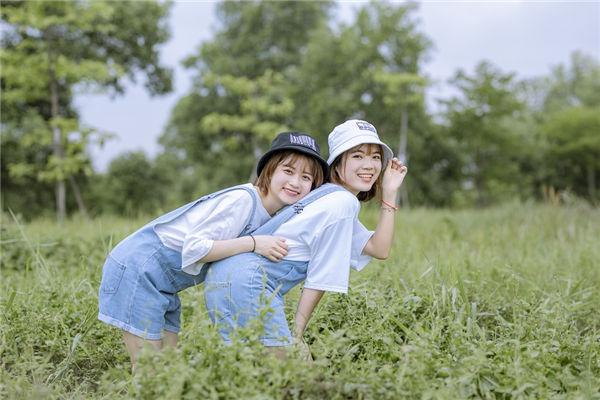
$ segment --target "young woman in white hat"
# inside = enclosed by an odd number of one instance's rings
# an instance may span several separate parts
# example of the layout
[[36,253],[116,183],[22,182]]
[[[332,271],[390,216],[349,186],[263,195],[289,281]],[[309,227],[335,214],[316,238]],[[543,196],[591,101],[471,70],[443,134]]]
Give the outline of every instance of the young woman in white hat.
[[[347,293],[350,267],[360,271],[373,257],[380,259],[388,258],[393,238],[396,191],[400,188],[408,169],[393,156],[391,149],[379,139],[375,127],[366,121],[350,120],[336,127],[329,136],[330,183],[323,185],[295,204],[283,210],[254,233],[275,235],[286,239],[289,253],[277,264],[255,254],[244,253],[213,263],[208,271],[205,286],[205,298],[210,318],[218,325],[222,338],[229,343],[231,334],[236,327],[247,325],[252,319],[261,318],[265,327],[260,341],[267,347],[285,347],[297,341],[303,344],[302,335],[316,305],[326,291]],[[304,286],[295,317],[294,336],[290,331],[285,317],[283,295],[303,280]],[[375,232],[368,231],[359,221],[360,201],[368,201],[377,197],[382,204]]]

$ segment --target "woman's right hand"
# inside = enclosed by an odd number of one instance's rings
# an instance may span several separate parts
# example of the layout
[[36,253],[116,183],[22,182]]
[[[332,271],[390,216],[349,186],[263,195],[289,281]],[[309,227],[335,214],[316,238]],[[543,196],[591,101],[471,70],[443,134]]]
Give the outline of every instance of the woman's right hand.
[[274,262],[279,262],[282,258],[286,256],[288,252],[288,247],[283,237],[272,236],[268,235],[256,235],[258,236],[253,236],[256,244],[254,252],[263,256]]

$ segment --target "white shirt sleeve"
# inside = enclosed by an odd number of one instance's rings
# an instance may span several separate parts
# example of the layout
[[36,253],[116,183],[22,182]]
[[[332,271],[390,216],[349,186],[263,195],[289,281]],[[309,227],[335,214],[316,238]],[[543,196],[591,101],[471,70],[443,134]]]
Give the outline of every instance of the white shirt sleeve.
[[351,262],[350,264],[353,269],[357,271],[361,270],[371,261],[372,257],[368,255],[363,254],[363,249],[374,233],[374,231],[370,231],[364,227],[364,225],[357,219],[355,219],[353,227],[352,246]]
[[234,190],[201,203],[197,206],[198,210],[185,214],[190,229],[183,239],[182,250],[182,269],[188,274],[198,274],[204,264],[197,261],[209,253],[215,240],[224,240],[237,238],[245,227],[246,222],[252,211],[252,199],[250,194],[243,190]]

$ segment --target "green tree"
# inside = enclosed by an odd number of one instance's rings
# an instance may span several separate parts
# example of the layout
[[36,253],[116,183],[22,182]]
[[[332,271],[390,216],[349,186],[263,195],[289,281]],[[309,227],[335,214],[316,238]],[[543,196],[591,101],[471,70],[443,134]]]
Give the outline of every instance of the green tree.
[[538,163],[531,172],[537,185],[560,190],[569,190],[592,201],[597,201],[597,189],[598,171],[596,161],[600,156],[597,141],[600,136],[595,114],[600,114],[600,65],[594,57],[575,51],[571,56],[570,63],[566,65],[561,64],[553,67],[549,75],[531,80],[526,83],[526,100],[530,106],[533,131],[537,132],[536,145],[538,150],[530,156]]
[[[437,139],[431,133],[430,119],[426,112],[424,102],[424,88],[427,82],[420,69],[431,43],[419,29],[415,15],[418,6],[412,3],[401,5],[383,2],[372,2],[360,7],[352,24],[336,26],[324,26],[312,33],[306,54],[297,70],[291,76],[293,83],[291,88],[292,98],[296,107],[294,122],[312,132],[316,132],[322,142],[326,142],[327,133],[337,124],[351,117],[364,118],[374,123],[378,128],[380,135],[395,148],[396,153],[407,162],[409,158],[409,143],[415,157],[411,158],[411,179],[407,181],[407,185],[420,201],[424,199],[424,190],[431,162],[426,160],[429,148],[425,154],[422,146],[426,143],[430,146],[436,146]],[[405,191],[403,198],[406,203],[408,198]]]
[[74,176],[90,172],[89,161],[85,149],[90,139],[102,133],[80,124],[77,113],[73,106],[73,98],[76,91],[89,89],[104,90],[116,95],[123,92],[125,78],[132,80],[145,75],[147,89],[153,94],[167,93],[171,88],[171,72],[159,64],[156,46],[166,41],[169,34],[164,21],[171,6],[167,3],[155,3],[75,1],[69,2],[29,1],[4,3],[1,13],[6,29],[3,36],[1,59],[3,67],[0,76],[3,94],[1,127],[27,147],[25,153],[35,152],[38,145],[51,150],[36,154],[46,156],[41,162],[38,156],[35,163],[30,161],[31,157],[11,161],[6,167],[10,179],[26,179],[55,184],[56,209],[58,218],[62,221],[66,212],[65,181],[70,181],[81,208],[83,204]]
[[542,79],[545,92],[543,96],[543,112],[549,115],[555,112],[559,112],[570,107],[600,107],[600,66],[597,59],[579,52],[574,52],[571,56],[570,65],[566,66],[561,64],[553,68],[551,74],[547,77]]
[[554,173],[550,178],[550,184],[560,189],[571,189],[577,194],[594,202],[598,201],[598,180],[600,176],[600,107],[595,108],[587,107],[571,107],[551,115],[542,127],[547,142],[546,163],[552,166]]
[[196,174],[209,183],[207,189],[211,190],[247,179],[256,161],[256,156],[264,151],[275,134],[289,127],[297,128],[293,118],[294,105],[289,95],[288,73],[302,58],[310,32],[316,27],[325,24],[331,2],[262,2],[223,2],[216,7],[220,25],[212,41],[202,44],[197,54],[186,59],[185,65],[196,72],[191,92],[179,100],[172,112],[169,123],[160,140],[166,151],[174,153],[196,169]]
[[[197,55],[187,60],[187,65],[198,70],[193,91],[180,100],[172,113],[170,122],[160,141],[166,149],[195,164],[196,169],[216,186],[233,183],[247,176],[255,158],[253,153],[263,151],[277,129],[290,128],[309,132],[317,137],[322,145],[327,144],[327,134],[337,124],[351,117],[365,118],[376,124],[383,138],[407,156],[410,142],[414,174],[409,183],[419,202],[428,197],[437,184],[428,182],[432,156],[444,153],[448,148],[439,143],[443,136],[433,133],[432,124],[425,109],[423,91],[427,81],[419,71],[431,42],[418,29],[415,4],[400,5],[381,2],[368,3],[359,9],[352,24],[344,25],[329,17],[330,3],[289,2],[284,4],[269,2],[226,3],[218,6],[221,24],[214,40],[203,45]],[[446,198],[437,194],[435,202]]]
[[475,73],[471,76],[459,70],[451,82],[460,94],[444,102],[446,109],[444,114],[449,139],[456,141],[461,160],[460,168],[462,177],[461,181],[462,193],[467,195],[474,190],[474,200],[480,207],[503,197],[512,196],[520,192],[523,178],[520,173],[521,161],[531,149],[527,145],[530,141],[527,135],[532,133],[513,129],[514,121],[519,119],[524,105],[517,96],[518,87],[513,73],[504,73],[486,61],[481,63],[475,68]]
[[129,152],[121,155],[112,160],[106,173],[98,178],[98,183],[92,187],[89,195],[95,205],[94,213],[108,213],[132,217],[154,213],[165,206],[168,196],[168,190],[172,185],[171,178],[173,171],[164,169],[145,156],[144,152]]

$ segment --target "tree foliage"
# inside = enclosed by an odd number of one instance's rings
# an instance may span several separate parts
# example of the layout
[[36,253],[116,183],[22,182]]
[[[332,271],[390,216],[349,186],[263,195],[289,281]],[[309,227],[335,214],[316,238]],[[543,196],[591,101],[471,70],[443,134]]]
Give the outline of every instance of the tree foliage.
[[[171,71],[159,64],[157,45],[167,40],[169,34],[164,22],[169,8],[169,4],[112,2],[75,1],[69,2],[29,1],[3,3],[1,14],[5,28],[3,32],[1,60],[3,66],[0,79],[3,94],[1,123],[4,132],[10,132],[10,138],[19,140],[24,148],[23,157],[19,159],[13,158],[3,166],[4,176],[11,180],[27,179],[31,182],[56,182],[57,208],[60,218],[65,214],[64,181],[69,179],[78,193],[73,179],[77,174],[90,174],[90,163],[85,148],[95,136],[104,141],[102,133],[92,128],[81,125],[73,103],[74,95],[81,90],[101,90],[116,94],[123,93],[125,79],[135,80],[143,75],[147,78],[145,84],[150,93],[161,94],[171,90]],[[53,150],[41,152],[37,150],[39,146]],[[45,190],[43,185],[38,189]]]
[[448,127],[448,134],[458,145],[461,161],[461,184],[466,193],[472,188],[475,202],[481,206],[491,203],[495,199],[509,195],[513,196],[518,193],[520,178],[520,159],[525,156],[524,150],[527,140],[521,136],[519,131],[511,128],[513,120],[517,119],[524,106],[515,94],[517,87],[514,74],[504,73],[488,62],[481,62],[476,68],[473,75],[469,75],[463,71],[458,71],[451,82],[460,94],[445,102],[447,108],[445,116]]
[[216,7],[220,25],[212,40],[203,44],[198,53],[185,59],[185,65],[196,73],[192,90],[177,103],[161,141],[167,150],[176,153],[209,182],[209,189],[214,189],[246,180],[251,177],[258,155],[266,150],[275,133],[291,128],[297,128],[292,124],[294,104],[289,94],[288,73],[301,59],[311,30],[325,23],[328,11],[331,7],[331,2],[223,2]]
[[[442,100],[443,110],[435,116],[426,108],[426,90],[431,81],[422,71],[433,43],[421,32],[417,4],[374,1],[360,4],[347,22],[341,22],[334,2],[275,1],[223,2],[217,5],[218,24],[212,38],[183,61],[193,74],[191,90],[178,100],[160,139],[165,151],[153,160],[134,152],[115,159],[107,174],[93,174],[87,150],[90,143],[106,141],[109,136],[81,123],[73,101],[78,92],[94,90],[113,96],[123,93],[127,81],[143,80],[147,90],[156,96],[171,89],[170,70],[159,63],[158,46],[170,36],[166,22],[169,2],[111,2],[78,0],[69,2],[4,2],[1,11],[3,27],[0,80],[2,92],[1,117],[3,155],[1,159],[2,205],[33,216],[51,208],[53,186],[58,199],[58,183],[70,184],[74,194],[79,185],[92,213],[136,214],[174,207],[202,194],[251,179],[256,160],[279,131],[302,130],[316,136],[326,157],[327,135],[335,125],[349,118],[364,118],[376,124],[380,135],[408,164],[411,172],[401,200],[415,204],[433,206],[483,206],[515,197],[528,198],[540,196],[542,189],[567,191],[597,202],[599,179],[598,117],[600,113],[600,68],[596,58],[575,51],[567,65],[557,65],[545,76],[525,81],[483,60],[472,72],[457,71],[450,83],[456,95]],[[67,209],[75,209],[75,198],[66,198]]]

